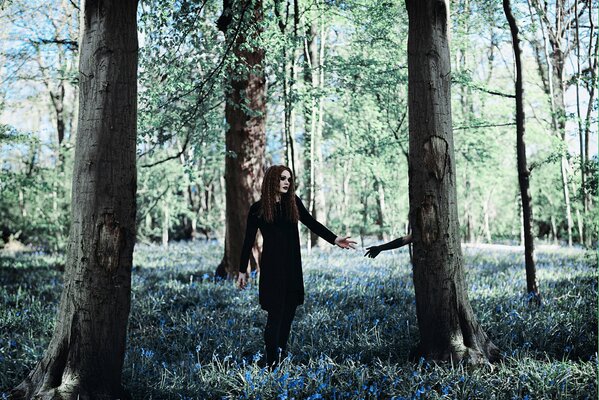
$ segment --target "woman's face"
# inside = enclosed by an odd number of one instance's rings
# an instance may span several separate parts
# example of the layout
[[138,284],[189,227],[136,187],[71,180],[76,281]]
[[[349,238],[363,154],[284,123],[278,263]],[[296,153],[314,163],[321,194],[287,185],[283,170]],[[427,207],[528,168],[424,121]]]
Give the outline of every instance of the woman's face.
[[279,187],[279,192],[283,194],[287,193],[291,184],[291,175],[288,170],[284,170],[281,174],[280,176]]

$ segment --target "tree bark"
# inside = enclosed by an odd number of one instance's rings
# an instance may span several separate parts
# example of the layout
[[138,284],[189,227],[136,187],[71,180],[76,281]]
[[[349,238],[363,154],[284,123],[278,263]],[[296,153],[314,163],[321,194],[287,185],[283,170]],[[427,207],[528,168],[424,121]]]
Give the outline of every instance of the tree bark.
[[435,0],[406,0],[409,19],[408,53],[409,97],[409,168],[410,222],[413,233],[413,275],[416,299],[416,307],[421,341],[411,356],[443,361],[458,361],[465,358],[474,363],[496,360],[499,356],[498,350],[489,339],[475,318],[467,296],[460,242],[457,204],[455,163],[451,116],[451,98],[450,94],[451,78],[448,38],[448,2]]
[[121,384],[121,375],[125,351],[126,329],[130,307],[130,296],[132,257],[135,240],[136,147],[137,69],[137,57],[136,0],[87,0],[83,8],[84,22],[80,62],[80,107],[74,166],[71,214],[72,220],[65,273],[65,281],[54,332],[46,353],[30,374],[12,393],[14,398],[59,399],[111,399],[128,397]]
[[519,35],[519,31],[514,17],[511,11],[509,0],[503,0],[503,8],[510,27],[514,54],[516,77],[515,85],[516,105],[516,121],[517,139],[516,143],[518,176],[522,213],[524,240],[525,263],[527,286],[527,292],[530,297],[530,301],[540,305],[540,295],[536,281],[536,269],[534,257],[534,240],[532,232],[532,215],[531,197],[529,187],[530,172],[527,165],[525,141],[524,139],[525,133],[524,97],[521,54]]
[[[263,20],[262,0],[246,0],[239,2],[224,0],[223,13],[218,22],[218,26],[225,35],[227,42],[234,41],[233,50],[235,57],[235,63],[229,66],[227,71],[225,116],[228,127],[226,133],[225,183],[226,199],[225,249],[223,258],[214,275],[221,278],[232,278],[239,269],[240,256],[249,206],[259,198],[265,158],[266,104],[266,82],[264,72],[264,50],[254,44],[262,31],[261,25]],[[252,256],[250,260],[253,268],[257,268],[257,258]],[[253,255],[259,253],[259,246],[255,246]]]

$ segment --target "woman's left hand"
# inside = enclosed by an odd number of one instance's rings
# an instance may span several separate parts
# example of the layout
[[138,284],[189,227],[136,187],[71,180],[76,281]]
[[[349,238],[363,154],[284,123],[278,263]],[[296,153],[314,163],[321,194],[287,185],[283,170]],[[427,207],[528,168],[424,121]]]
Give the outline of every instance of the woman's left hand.
[[340,247],[345,249],[349,249],[349,248],[353,249],[357,248],[353,245],[357,244],[357,242],[348,239],[352,236],[341,237],[337,236],[335,240],[335,244]]

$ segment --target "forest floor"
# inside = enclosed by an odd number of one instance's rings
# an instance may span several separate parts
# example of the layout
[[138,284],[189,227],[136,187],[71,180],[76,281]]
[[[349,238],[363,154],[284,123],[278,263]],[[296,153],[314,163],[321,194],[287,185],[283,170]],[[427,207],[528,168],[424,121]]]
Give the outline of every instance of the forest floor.
[[[286,399],[550,399],[597,399],[597,308],[598,278],[596,253],[577,250],[541,247],[537,254],[537,276],[544,303],[540,308],[530,308],[525,292],[525,276],[522,253],[512,247],[464,245],[469,296],[478,319],[502,353],[503,361],[489,368],[460,365],[439,365],[423,361],[408,361],[408,356],[418,337],[410,262],[407,250],[383,253],[373,260],[362,257],[363,252],[334,249],[304,254],[305,305],[298,309],[290,341],[290,358],[271,374],[256,362],[263,354],[262,330],[267,316],[258,306],[256,284],[241,292],[230,282],[213,283],[212,274],[222,255],[222,246],[216,243],[174,243],[169,249],[138,244],[134,258],[132,306],[123,380],[134,399],[211,399],[215,398]],[[0,256],[0,399],[7,398],[7,391],[21,380],[41,356],[49,341],[61,288],[64,257],[38,253]]]

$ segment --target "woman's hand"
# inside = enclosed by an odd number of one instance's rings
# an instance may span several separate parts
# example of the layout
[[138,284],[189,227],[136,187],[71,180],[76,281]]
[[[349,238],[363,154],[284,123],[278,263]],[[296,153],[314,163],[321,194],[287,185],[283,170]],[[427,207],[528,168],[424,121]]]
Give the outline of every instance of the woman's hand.
[[345,237],[341,237],[337,236],[334,243],[338,246],[345,249],[349,249],[350,248],[354,249],[357,247],[353,246],[358,243],[352,240],[349,240],[350,236]]
[[380,246],[372,246],[367,248],[367,251],[364,256],[366,257],[375,258],[381,251],[379,247]]
[[245,289],[248,279],[248,274],[246,273],[239,273],[238,276],[237,281],[237,285],[239,289]]

